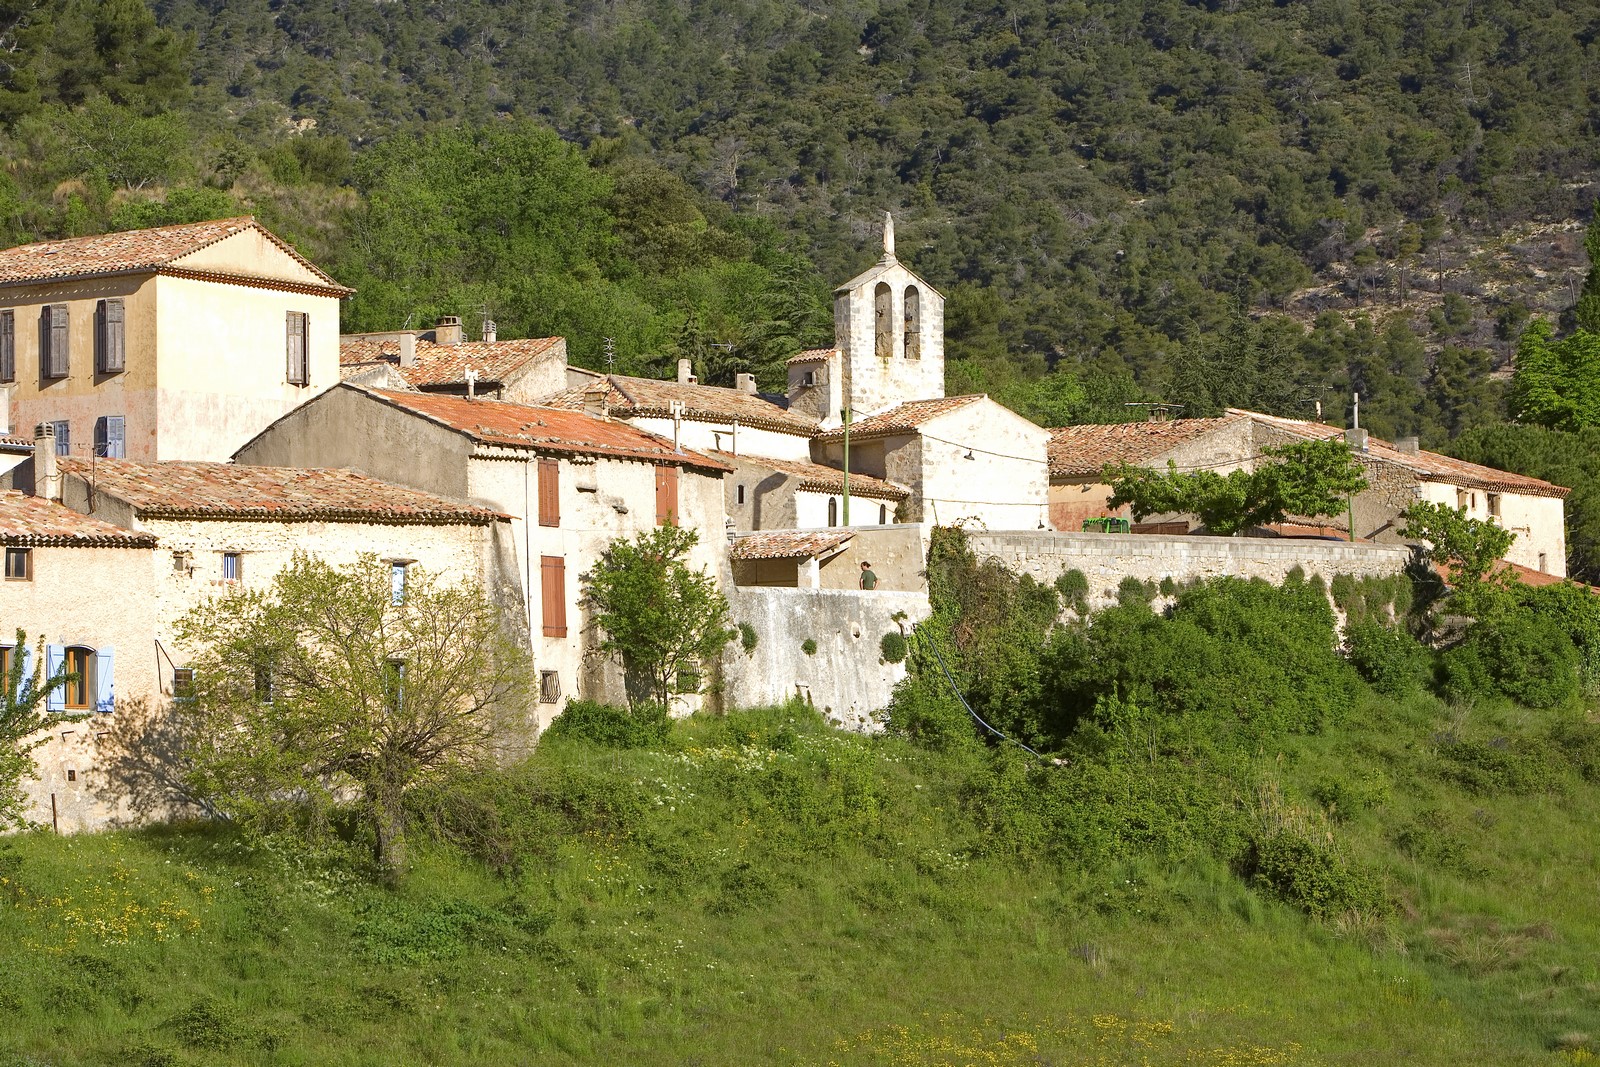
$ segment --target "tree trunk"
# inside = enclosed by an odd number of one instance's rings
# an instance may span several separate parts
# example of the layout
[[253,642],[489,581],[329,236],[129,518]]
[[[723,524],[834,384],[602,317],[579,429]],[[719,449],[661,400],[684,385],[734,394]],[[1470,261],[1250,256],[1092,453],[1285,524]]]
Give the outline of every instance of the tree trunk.
[[405,875],[406,863],[405,818],[400,789],[387,783],[380,782],[369,787],[367,793],[374,834],[374,862],[382,881],[390,885],[397,885]]

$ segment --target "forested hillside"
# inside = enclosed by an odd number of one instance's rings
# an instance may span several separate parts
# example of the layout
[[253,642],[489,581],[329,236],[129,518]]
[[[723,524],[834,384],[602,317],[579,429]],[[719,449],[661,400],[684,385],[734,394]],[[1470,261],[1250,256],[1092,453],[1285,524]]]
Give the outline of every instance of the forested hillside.
[[1501,416],[1498,378],[1530,313],[1559,315],[1573,304],[1585,268],[1580,229],[1596,190],[1595,84],[1600,5],[1582,0],[1236,2],[837,2],[385,3],[213,0],[4,0],[1,84],[6,238],[16,239],[252,209],[361,290],[346,312],[350,328],[393,327],[447,310],[497,318],[504,334],[563,331],[579,359],[597,364],[609,335],[621,366],[648,369],[686,352],[713,382],[751,366],[773,385],[784,350],[828,338],[826,290],[870,259],[881,210],[895,210],[902,256],[948,294],[952,389],[985,388],[1042,422],[1123,416],[1122,403],[1147,396],[1186,404],[1193,415],[1230,403],[1342,419],[1352,389],[1379,434],[1421,433],[1434,444]]

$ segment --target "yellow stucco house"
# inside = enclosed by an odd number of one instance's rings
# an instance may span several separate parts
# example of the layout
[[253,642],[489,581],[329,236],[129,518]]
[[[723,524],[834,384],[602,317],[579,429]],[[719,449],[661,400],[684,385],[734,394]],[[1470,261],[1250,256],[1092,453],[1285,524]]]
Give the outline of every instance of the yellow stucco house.
[[339,301],[350,292],[249,216],[25,245],[0,251],[0,387],[9,393],[10,424],[23,428],[53,422],[59,454],[151,460],[222,460],[282,414],[339,381]]

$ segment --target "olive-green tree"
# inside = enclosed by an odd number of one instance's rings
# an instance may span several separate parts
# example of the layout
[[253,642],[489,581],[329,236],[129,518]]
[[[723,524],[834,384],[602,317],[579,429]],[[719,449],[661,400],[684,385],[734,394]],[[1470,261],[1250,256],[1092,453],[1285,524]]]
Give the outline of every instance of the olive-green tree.
[[1465,510],[1438,503],[1417,501],[1402,514],[1406,524],[1402,531],[1403,536],[1425,543],[1427,557],[1435,563],[1449,567],[1451,580],[1460,590],[1475,589],[1484,583],[1498,560],[1502,559],[1517,535],[1500,526],[1467,517]]
[[37,768],[31,753],[48,739],[47,729],[64,722],[76,721],[84,717],[46,710],[49,694],[77,678],[76,674],[62,669],[48,677],[41,677],[34,667],[44,662],[42,638],[30,658],[26,633],[19,628],[7,659],[7,666],[0,681],[0,780],[0,827],[25,825],[24,813],[27,801],[20,786],[24,780],[35,775]]
[[1195,514],[1211,533],[1227,536],[1256,525],[1281,521],[1286,516],[1329,516],[1344,511],[1349,496],[1366,488],[1367,482],[1361,466],[1343,440],[1331,439],[1300,442],[1262,451],[1267,461],[1250,470],[1235,470],[1224,475],[1208,470],[1181,473],[1170,461],[1166,472],[1126,464],[1106,469],[1105,476],[1113,491],[1108,507],[1129,506],[1136,520],[1158,513]]
[[728,604],[711,575],[686,563],[685,556],[699,540],[695,531],[667,523],[629,539],[617,538],[603,553],[593,569],[584,575],[585,597],[601,636],[600,647],[618,656],[624,668],[630,701],[646,697],[664,705],[673,691],[697,691],[706,666],[738,632],[730,625]]
[[445,584],[411,566],[399,584],[391,566],[370,555],[342,568],[300,554],[265,587],[213,598],[181,618],[177,628],[179,642],[193,652],[194,688],[179,710],[189,718],[186,756],[194,789],[229,817],[266,830],[309,815],[313,826],[336,802],[355,795],[360,818],[373,834],[375,864],[386,881],[398,881],[406,866],[404,795],[411,789],[459,767],[481,764],[527,699],[528,655],[509,634],[501,610],[474,584]]

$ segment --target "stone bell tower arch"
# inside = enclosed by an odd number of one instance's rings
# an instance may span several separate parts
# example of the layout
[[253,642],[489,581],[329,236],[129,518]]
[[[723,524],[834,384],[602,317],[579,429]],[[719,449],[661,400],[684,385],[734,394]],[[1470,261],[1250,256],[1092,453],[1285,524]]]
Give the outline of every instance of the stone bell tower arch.
[[834,290],[835,345],[841,355],[842,401],[857,419],[914,400],[944,397],[943,295],[901,263],[896,256],[892,214],[885,212],[882,256],[872,268]]

